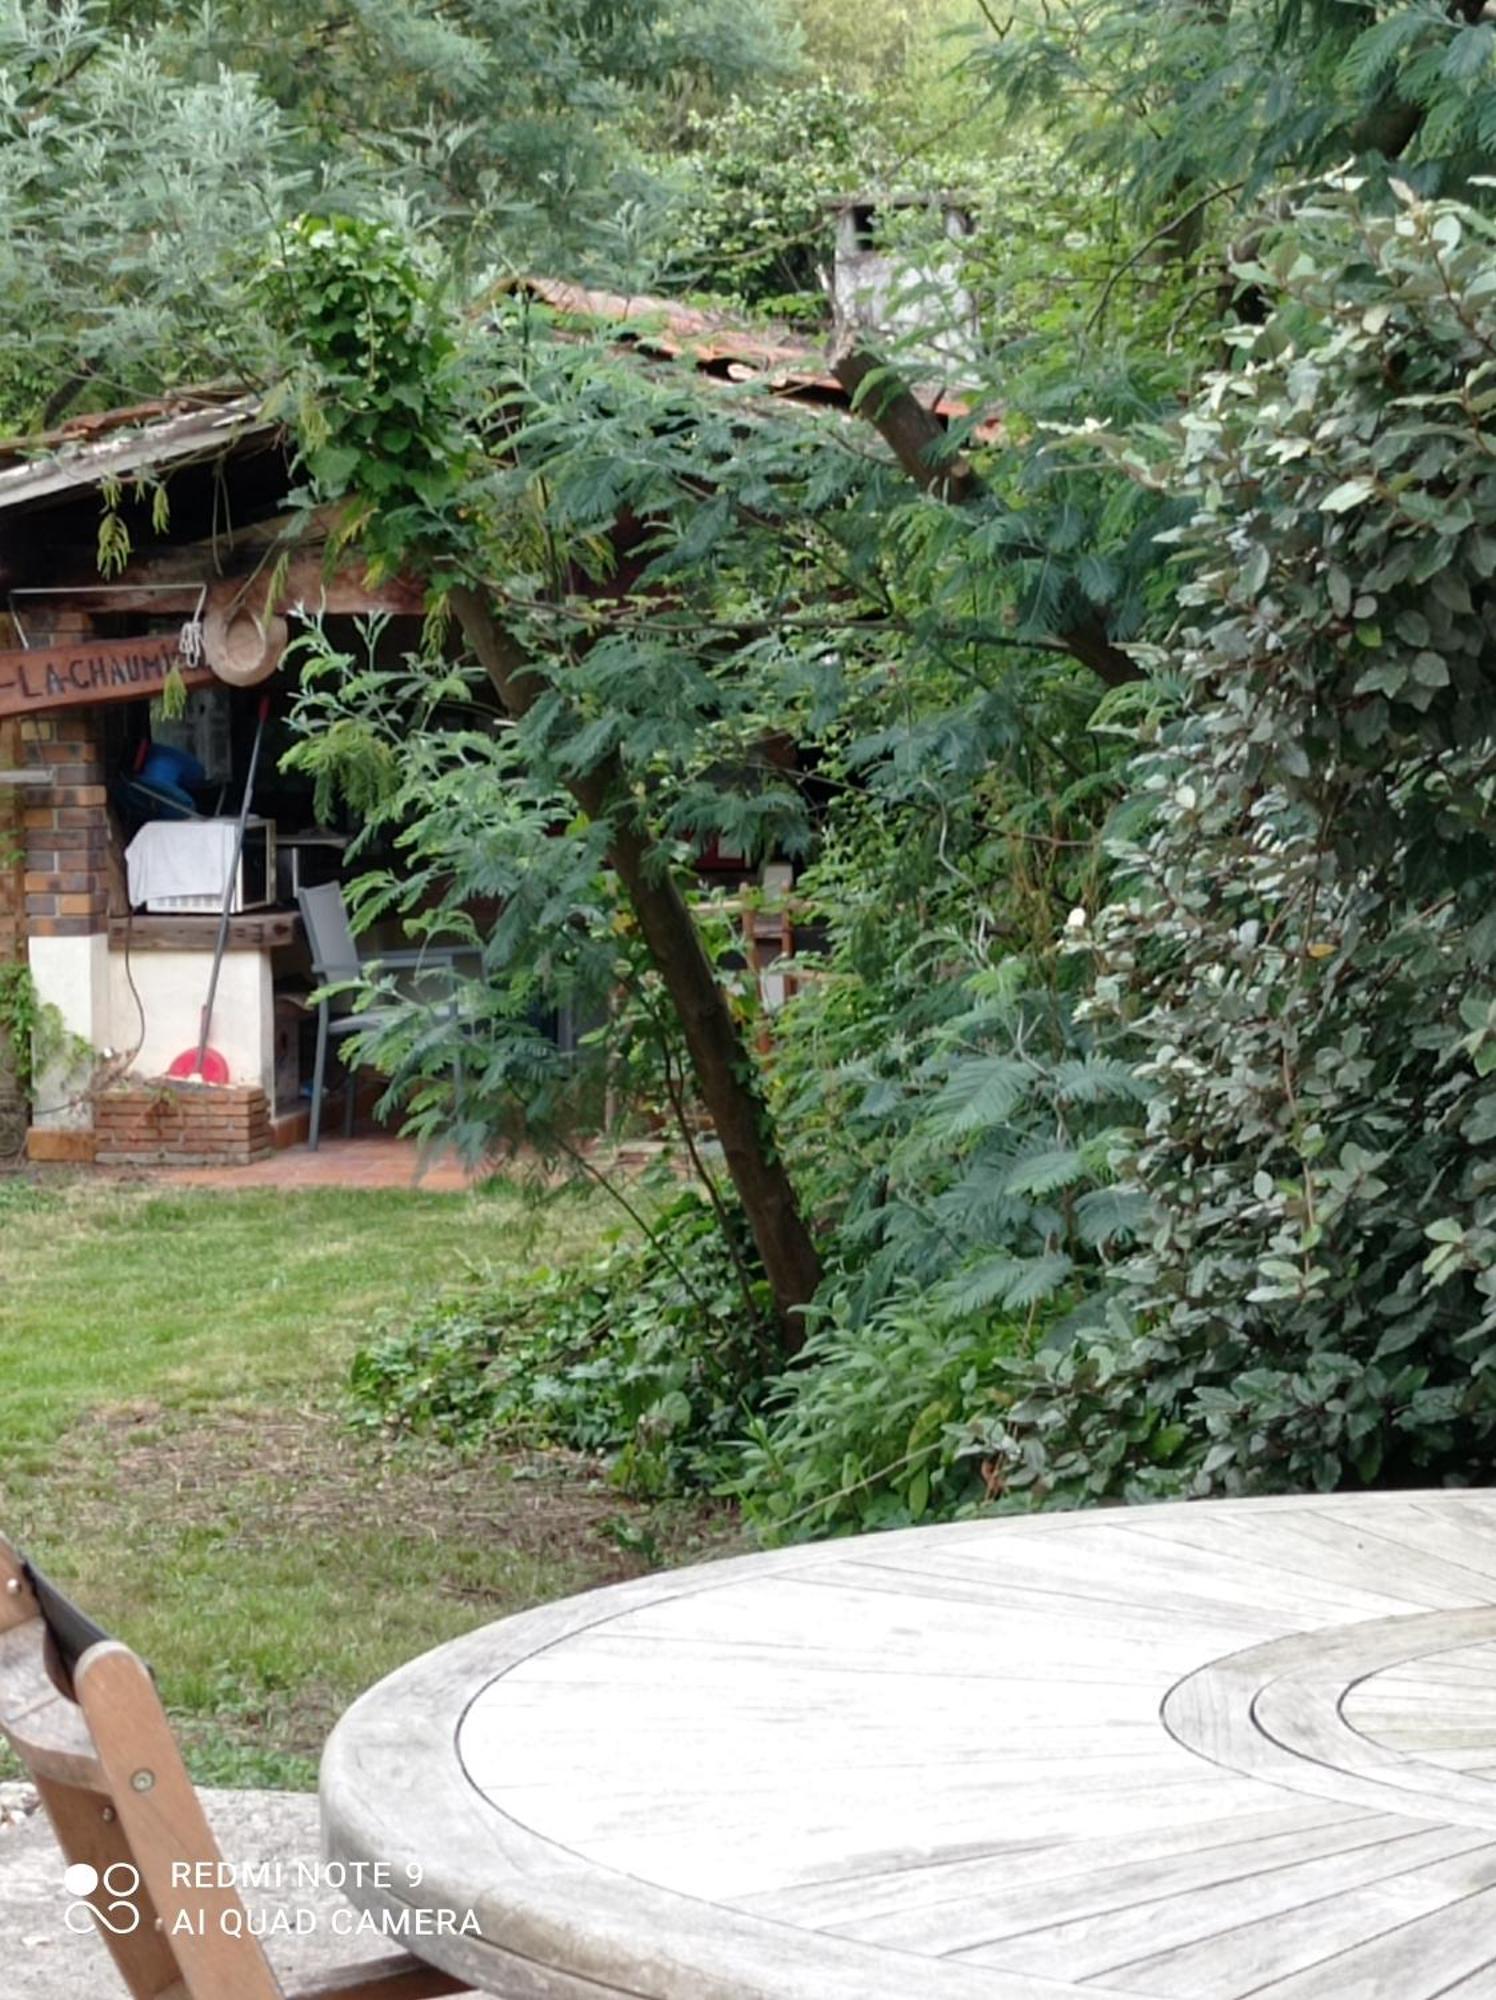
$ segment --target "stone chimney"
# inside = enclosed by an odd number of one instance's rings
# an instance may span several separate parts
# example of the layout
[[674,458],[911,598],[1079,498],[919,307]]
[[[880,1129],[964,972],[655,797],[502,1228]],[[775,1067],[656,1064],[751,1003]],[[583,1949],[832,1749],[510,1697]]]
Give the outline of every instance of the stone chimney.
[[832,205],[836,223],[834,261],[828,283],[837,327],[855,326],[914,365],[921,375],[946,383],[966,381],[972,373],[979,341],[976,301],[964,281],[961,245],[974,231],[971,209],[955,195],[862,193],[840,197]]

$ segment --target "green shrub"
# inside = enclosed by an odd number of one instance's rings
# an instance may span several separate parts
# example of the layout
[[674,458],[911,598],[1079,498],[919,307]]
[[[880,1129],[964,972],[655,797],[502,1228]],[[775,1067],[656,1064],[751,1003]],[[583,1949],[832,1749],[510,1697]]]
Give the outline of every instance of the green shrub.
[[926,1296],[906,1292],[859,1326],[835,1319],[809,1340],[797,1366],[778,1386],[777,1406],[750,1424],[735,1490],[749,1518],[775,1540],[902,1527],[970,1512],[990,1497],[981,1450],[974,1445],[970,1417],[1012,1356],[1026,1351],[1030,1336],[1023,1323],[995,1316],[942,1317]]
[[1028,1397],[995,1417],[988,1441],[1036,1496],[1273,1490],[1487,1478],[1496,1444],[1496,784],[1496,488],[1492,382],[1494,225],[1468,209],[1402,194],[1391,212],[1365,207],[1353,182],[1306,201],[1258,276],[1281,302],[1273,319],[1196,399],[1173,471],[1197,509],[1177,538],[1195,567],[1168,662],[1188,689],[1184,713],[1135,769],[1136,802],[1115,828],[1118,891],[1083,943],[1098,973],[1092,1018],[1127,1025],[1153,1093],[1129,1175],[1152,1214],[1125,1278],[1130,1321],[1034,1368]]
[[[1040,1345],[1104,1320],[1105,1291],[1147,1205],[1114,1183],[1112,1160],[1135,1144],[1149,1093],[1127,1062],[1128,1038],[1076,1019],[1084,972],[1053,945],[1070,909],[1094,888],[1086,869],[1090,790],[1065,795],[1059,776],[1038,811],[989,787],[989,811],[967,829],[944,818],[933,832],[892,806],[807,877],[807,892],[832,933],[817,975],[777,1021],[775,1083],[784,1128],[817,1166],[810,1182],[827,1229],[829,1275],[818,1330],[750,1430],[735,1488],[753,1522],[775,1538],[867,1530],[954,1517],[987,1504],[1008,1482],[1007,1438],[989,1446],[992,1421],[1026,1391],[1017,1367]],[[940,843],[952,889],[930,888],[921,834]]]
[[38,1074],[56,1066],[70,1081],[80,1076],[92,1052],[88,1044],[69,1030],[58,1007],[39,998],[29,966],[23,963],[0,964],[0,1091],[14,1090],[28,1101],[33,1100]]
[[593,1263],[571,1270],[540,1269],[499,1289],[481,1283],[440,1295],[412,1325],[387,1333],[358,1352],[352,1367],[352,1392],[362,1422],[456,1444],[558,1445],[609,1458],[619,1485],[652,1498],[716,1482],[727,1462],[725,1450],[763,1394],[765,1292],[751,1276],[745,1298],[746,1232],[734,1216],[732,1252],[709,1205],[696,1194],[684,1194],[658,1216],[649,1241],[619,1244]]

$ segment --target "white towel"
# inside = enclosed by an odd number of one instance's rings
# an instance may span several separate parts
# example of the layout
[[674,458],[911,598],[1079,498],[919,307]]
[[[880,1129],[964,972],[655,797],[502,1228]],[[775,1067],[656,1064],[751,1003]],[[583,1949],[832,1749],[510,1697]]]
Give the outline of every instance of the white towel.
[[211,898],[215,908],[220,908],[232,871],[237,824],[233,819],[146,822],[132,840],[126,851],[129,901],[134,908],[167,898]]

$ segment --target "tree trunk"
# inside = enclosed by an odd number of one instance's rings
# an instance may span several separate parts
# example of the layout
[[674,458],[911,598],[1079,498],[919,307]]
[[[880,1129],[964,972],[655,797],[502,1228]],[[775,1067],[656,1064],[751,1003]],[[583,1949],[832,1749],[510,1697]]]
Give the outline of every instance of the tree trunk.
[[[609,858],[635,912],[645,944],[679,1020],[701,1098],[711,1118],[773,1294],[785,1354],[792,1357],[804,1343],[803,1311],[820,1283],[821,1263],[757,1090],[755,1067],[666,858],[627,801],[627,788],[618,758],[612,755],[568,786],[586,813],[595,820],[609,819],[610,808],[624,801],[623,815],[613,817]],[[450,599],[466,638],[510,715],[519,718],[531,707],[541,687],[526,653],[505,632],[479,591],[460,585]]]

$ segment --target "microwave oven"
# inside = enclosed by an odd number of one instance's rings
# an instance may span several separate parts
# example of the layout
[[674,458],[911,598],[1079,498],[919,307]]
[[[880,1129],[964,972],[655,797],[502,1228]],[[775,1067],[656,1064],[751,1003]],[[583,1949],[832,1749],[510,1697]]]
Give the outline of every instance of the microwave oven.
[[[272,907],[276,901],[276,833],[274,820],[251,816],[246,823],[243,846],[235,876],[231,913],[236,914]],[[193,894],[153,894],[143,903],[146,911],[153,914],[193,913],[218,914],[222,908],[222,894],[215,895]],[[177,838],[182,838],[186,829],[205,822],[182,821]]]

